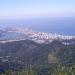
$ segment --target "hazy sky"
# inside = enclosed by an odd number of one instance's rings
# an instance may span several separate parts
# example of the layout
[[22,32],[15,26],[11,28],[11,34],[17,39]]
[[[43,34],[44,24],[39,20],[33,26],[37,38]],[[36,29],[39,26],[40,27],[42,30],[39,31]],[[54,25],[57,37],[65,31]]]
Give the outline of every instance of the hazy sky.
[[37,17],[40,16],[38,17],[43,16],[54,16],[52,17],[57,16],[74,16],[75,14],[75,0],[0,0],[0,19],[7,19],[12,18],[10,19],[15,18],[20,18],[33,17]]

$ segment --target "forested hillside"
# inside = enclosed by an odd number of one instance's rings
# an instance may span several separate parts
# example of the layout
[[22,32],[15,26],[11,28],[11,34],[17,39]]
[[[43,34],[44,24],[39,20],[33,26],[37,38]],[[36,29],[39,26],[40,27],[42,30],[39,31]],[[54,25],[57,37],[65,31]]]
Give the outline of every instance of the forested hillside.
[[59,41],[56,41],[56,40],[51,43],[45,44],[38,44],[32,41],[28,40],[24,40],[22,41],[11,42],[5,43],[0,43],[0,74],[3,75],[75,75],[75,46],[74,42],[73,44],[65,45],[61,43],[63,42]]

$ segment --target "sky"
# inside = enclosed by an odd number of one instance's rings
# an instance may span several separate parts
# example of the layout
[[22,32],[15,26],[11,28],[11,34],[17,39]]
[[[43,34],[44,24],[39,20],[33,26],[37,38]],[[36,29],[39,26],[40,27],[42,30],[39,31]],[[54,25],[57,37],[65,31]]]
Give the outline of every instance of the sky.
[[21,18],[36,17],[43,17],[46,16],[44,17],[49,16],[53,17],[56,16],[75,16],[75,0],[0,0],[0,19],[10,19]]

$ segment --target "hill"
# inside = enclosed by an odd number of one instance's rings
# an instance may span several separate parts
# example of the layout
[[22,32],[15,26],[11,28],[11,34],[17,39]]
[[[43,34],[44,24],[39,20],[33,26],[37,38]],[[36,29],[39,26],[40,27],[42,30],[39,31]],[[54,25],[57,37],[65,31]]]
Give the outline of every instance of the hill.
[[[17,41],[4,43],[0,43],[0,63],[5,63],[3,64],[8,63],[13,64],[17,64],[21,65],[22,69],[24,67],[25,69],[30,67],[31,64],[32,68],[38,71],[41,69],[45,69],[48,70],[48,69],[52,70],[55,64],[57,66],[59,63],[60,65],[61,66],[73,66],[71,65],[75,64],[75,54],[74,56],[75,52],[75,44],[71,44],[67,45],[62,44],[62,42],[56,40],[51,43],[45,44],[46,43],[42,44],[39,44],[34,42],[30,40],[20,40],[22,41]],[[18,70],[18,65],[17,68]]]

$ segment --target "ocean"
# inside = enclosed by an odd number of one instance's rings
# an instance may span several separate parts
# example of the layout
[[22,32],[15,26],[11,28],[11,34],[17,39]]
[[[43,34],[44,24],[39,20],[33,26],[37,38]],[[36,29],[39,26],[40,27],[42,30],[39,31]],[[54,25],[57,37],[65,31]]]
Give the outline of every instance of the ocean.
[[25,19],[27,18],[23,19],[17,19],[11,20],[13,19],[7,20],[0,20],[0,28],[10,27],[14,27],[15,28],[16,27],[27,28],[31,29],[35,31],[38,31],[50,33],[55,33],[63,35],[75,35],[75,17],[47,17],[49,18],[45,17],[43,18],[29,18]]

